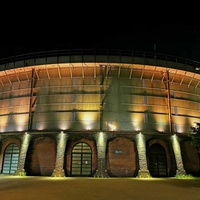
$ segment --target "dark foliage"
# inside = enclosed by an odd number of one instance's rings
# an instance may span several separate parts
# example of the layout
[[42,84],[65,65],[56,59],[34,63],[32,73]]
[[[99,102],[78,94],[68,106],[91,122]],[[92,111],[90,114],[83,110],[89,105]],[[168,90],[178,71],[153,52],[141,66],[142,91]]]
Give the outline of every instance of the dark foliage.
[[194,124],[195,125],[191,127],[191,131],[189,136],[191,137],[191,144],[197,148],[199,153],[200,153],[200,124],[199,122],[195,122]]

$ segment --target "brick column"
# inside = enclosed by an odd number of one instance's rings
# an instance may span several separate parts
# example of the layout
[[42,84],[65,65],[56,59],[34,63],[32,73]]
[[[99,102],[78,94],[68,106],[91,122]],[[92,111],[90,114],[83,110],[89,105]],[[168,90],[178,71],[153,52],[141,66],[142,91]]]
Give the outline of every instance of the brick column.
[[98,134],[96,140],[97,147],[98,163],[98,167],[95,174],[95,177],[105,177],[103,178],[109,177],[106,169],[106,149],[107,139],[107,135],[105,133],[101,132],[99,133]]
[[64,159],[65,151],[67,140],[67,134],[65,133],[61,133],[57,135],[57,148],[56,161],[56,165],[54,170],[52,174],[53,177],[65,177],[65,172],[63,168],[64,166]]
[[138,177],[141,178],[147,178],[151,177],[151,176],[147,167],[146,150],[146,145],[145,136],[142,134],[140,133],[136,135],[136,143],[138,152],[139,162],[139,166]]
[[30,141],[30,134],[26,133],[22,136],[22,142],[20,151],[18,165],[17,169],[15,173],[15,175],[24,176],[26,176],[25,168],[24,170],[26,156]]
[[172,142],[172,145],[175,156],[177,168],[176,175],[186,175],[186,174],[183,164],[182,157],[181,153],[180,144],[178,140],[178,137],[175,135],[174,134],[171,138]]

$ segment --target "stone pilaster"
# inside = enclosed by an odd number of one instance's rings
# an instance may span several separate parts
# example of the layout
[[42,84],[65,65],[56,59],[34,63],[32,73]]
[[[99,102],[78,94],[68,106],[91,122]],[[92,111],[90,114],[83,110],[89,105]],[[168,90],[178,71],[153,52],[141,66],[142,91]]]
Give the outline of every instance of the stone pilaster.
[[109,177],[107,172],[106,165],[106,151],[107,139],[107,135],[105,133],[101,132],[97,134],[96,142],[97,144],[98,163],[98,167],[95,174],[95,177],[100,177],[104,178]]
[[65,172],[63,168],[64,166],[64,159],[65,151],[67,140],[67,134],[65,133],[61,133],[57,135],[57,148],[56,161],[56,165],[54,170],[52,174],[53,177],[65,177]]
[[138,177],[141,178],[147,178],[151,177],[151,176],[147,167],[146,150],[146,145],[145,136],[142,134],[140,133],[136,135],[136,143],[138,152],[139,162],[139,166]]
[[18,166],[16,171],[15,174],[16,175],[22,176],[26,176],[26,173],[24,168],[26,156],[30,141],[30,134],[26,133],[22,136],[22,141],[21,148],[19,156]]
[[171,138],[172,142],[172,145],[175,156],[177,167],[176,175],[186,175],[186,174],[183,164],[182,157],[181,153],[180,144],[178,140],[178,137],[175,135],[174,134]]

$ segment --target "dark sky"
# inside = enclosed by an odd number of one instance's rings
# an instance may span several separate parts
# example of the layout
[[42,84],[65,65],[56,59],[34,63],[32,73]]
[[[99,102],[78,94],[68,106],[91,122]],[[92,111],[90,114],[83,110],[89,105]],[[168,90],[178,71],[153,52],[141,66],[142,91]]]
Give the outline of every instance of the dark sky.
[[11,35],[6,33],[0,37],[0,58],[7,57],[19,54],[29,53],[37,51],[55,50],[64,49],[116,49],[154,52],[178,56],[196,60],[200,60],[200,24],[173,23],[175,24],[150,23],[152,24],[133,24],[129,26],[118,27],[112,26],[101,27],[100,25],[93,28],[89,27],[81,27],[71,28],[69,27],[53,29],[44,27],[32,30],[31,28],[25,29],[19,31],[15,30],[15,34]]

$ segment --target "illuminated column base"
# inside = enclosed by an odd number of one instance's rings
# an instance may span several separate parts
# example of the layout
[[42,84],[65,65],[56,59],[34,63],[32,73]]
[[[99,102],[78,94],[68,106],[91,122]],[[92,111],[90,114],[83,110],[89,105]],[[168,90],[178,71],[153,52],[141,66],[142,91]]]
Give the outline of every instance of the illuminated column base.
[[149,170],[147,168],[146,151],[146,145],[145,145],[146,143],[145,138],[143,134],[139,133],[136,137],[136,141],[138,152],[139,162],[139,166],[140,168],[138,172],[138,176],[136,177],[141,178],[147,178],[151,177]]
[[28,148],[30,141],[30,135],[25,133],[25,135],[23,135],[23,138],[21,148],[20,154],[19,156],[18,167],[14,175],[21,176],[26,176],[26,173],[24,168],[26,156]]
[[64,133],[60,133],[59,135],[58,133],[57,140],[57,149],[56,162],[56,166],[51,176],[54,177],[65,177],[65,172],[63,168],[64,164],[64,156],[65,150],[67,139],[67,135]]
[[149,172],[149,170],[145,169],[147,170],[141,169],[143,170],[139,170],[138,173],[137,177],[140,178],[150,178],[151,176]]
[[181,153],[180,144],[178,140],[178,137],[175,135],[173,135],[172,138],[172,145],[175,155],[175,157],[177,165],[176,175],[186,175],[186,174],[183,164]]
[[19,176],[26,176],[26,174],[25,169],[17,169],[14,175]]
[[96,172],[94,176],[98,178],[108,178],[109,177],[107,172],[105,164],[106,162],[106,160],[101,158],[99,159],[98,160],[98,170],[97,168]]
[[98,167],[94,176],[97,177],[101,178],[105,178],[109,177],[107,172],[106,165],[106,148],[107,138],[105,133],[101,132],[100,132],[97,137],[96,141],[97,141],[98,160]]
[[176,176],[183,176],[187,175],[184,169],[183,170],[181,169],[177,169],[176,172]]
[[52,177],[65,177],[65,171],[62,169],[54,169],[52,175]]

